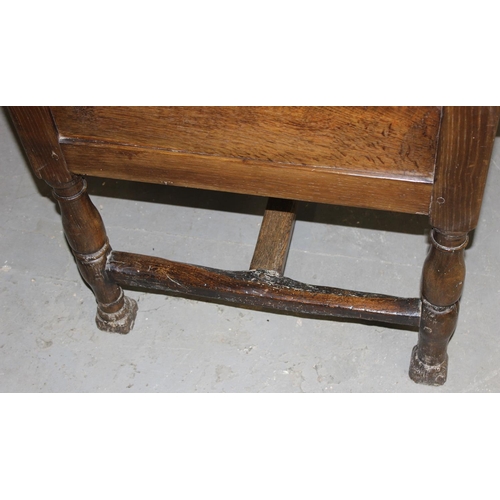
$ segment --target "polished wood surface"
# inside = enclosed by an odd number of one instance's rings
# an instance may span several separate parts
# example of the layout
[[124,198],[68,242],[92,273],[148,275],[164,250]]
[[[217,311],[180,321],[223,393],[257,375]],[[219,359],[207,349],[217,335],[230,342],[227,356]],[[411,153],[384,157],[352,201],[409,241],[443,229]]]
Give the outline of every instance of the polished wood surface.
[[441,111],[438,107],[129,107],[53,107],[52,112],[60,134],[60,141],[70,169],[74,173],[97,176],[281,198],[411,213],[429,214]]
[[377,176],[360,175],[317,167],[309,167],[231,158],[173,152],[135,147],[73,142],[60,144],[71,172],[83,175],[146,182],[184,187],[196,188],[287,199],[384,210],[406,213],[428,214],[432,191],[432,184],[426,181],[409,180],[405,181]]
[[52,112],[63,141],[75,139],[166,150],[173,152],[275,163],[285,166],[290,165],[312,166],[393,178],[432,181],[434,168],[441,109],[436,107],[189,107],[53,107]]

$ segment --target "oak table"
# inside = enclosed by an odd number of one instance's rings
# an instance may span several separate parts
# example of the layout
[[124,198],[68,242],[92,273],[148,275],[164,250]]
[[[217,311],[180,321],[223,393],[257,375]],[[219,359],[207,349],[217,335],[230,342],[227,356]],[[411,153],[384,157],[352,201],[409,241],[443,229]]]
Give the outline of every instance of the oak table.
[[[447,345],[456,327],[459,303],[465,275],[464,254],[469,232],[476,228],[500,111],[500,107],[10,107],[10,114],[35,175],[49,184],[60,207],[65,234],[81,274],[95,294],[97,305],[96,324],[103,331],[128,333],[133,326],[138,304],[123,294],[122,288],[135,287],[305,315],[376,321],[413,327],[419,330],[418,341],[411,355],[409,375],[415,382],[439,386],[447,380]],[[85,175],[223,191],[270,197],[249,270],[236,272],[214,269],[110,249],[102,218],[87,195]],[[428,214],[431,228],[431,247],[423,269],[420,297],[404,298],[303,284],[283,276],[294,224],[296,200],[415,214]]]

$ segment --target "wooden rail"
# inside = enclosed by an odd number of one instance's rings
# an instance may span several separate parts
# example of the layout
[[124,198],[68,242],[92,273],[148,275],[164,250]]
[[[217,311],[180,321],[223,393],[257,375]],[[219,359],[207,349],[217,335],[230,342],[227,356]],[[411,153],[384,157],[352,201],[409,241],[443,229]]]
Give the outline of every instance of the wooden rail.
[[108,260],[106,268],[109,277],[120,286],[175,293],[197,298],[214,300],[270,310],[279,310],[306,316],[351,318],[358,320],[377,321],[387,323],[417,327],[420,320],[421,300],[416,298],[404,298],[345,290],[330,287],[309,285],[283,277],[272,271],[226,271],[171,261],[160,258],[124,252],[113,251]]

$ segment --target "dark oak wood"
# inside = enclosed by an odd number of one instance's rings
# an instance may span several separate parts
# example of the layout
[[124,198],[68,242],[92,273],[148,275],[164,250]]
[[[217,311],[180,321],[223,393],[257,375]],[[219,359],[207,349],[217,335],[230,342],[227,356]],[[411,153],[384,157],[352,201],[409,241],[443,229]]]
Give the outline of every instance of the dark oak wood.
[[[464,251],[468,233],[477,226],[500,107],[249,107],[107,107],[12,107],[10,114],[35,174],[49,184],[60,207],[65,233],[81,273],[95,294],[98,306],[96,321],[100,329],[125,333],[132,328],[138,306],[123,295],[122,287],[137,287],[211,300],[313,316],[350,318],[419,327],[418,342],[411,355],[410,376],[417,383],[440,385],[446,381],[448,364],[447,345],[457,325],[459,302],[465,277]],[[279,198],[268,205],[249,271],[225,271],[111,250],[101,217],[87,195],[84,175],[166,184]],[[283,277],[295,217],[293,200],[430,215],[432,245],[423,269],[421,299],[410,299],[308,285]]]
[[306,315],[349,318],[361,320],[376,321],[409,326],[417,326],[420,319],[420,300],[403,298],[345,290],[328,287],[308,285],[264,271],[226,271],[170,261],[165,259],[130,253],[113,251],[108,260],[107,271],[117,283],[125,287],[134,287],[165,292],[176,292],[184,295],[267,309],[273,309]]
[[63,226],[66,238],[73,252],[80,272],[95,294],[97,305],[96,323],[100,329],[112,332],[127,333],[133,326],[137,310],[136,302],[124,296],[122,289],[108,277],[105,271],[105,264],[111,250],[101,216],[88,197],[85,180],[70,173],[58,144],[58,134],[53,122],[49,108],[45,107],[26,108],[22,107],[10,107],[10,113],[14,124],[35,173],[52,187],[54,196],[58,202],[61,212]]
[[120,144],[225,158],[232,158],[295,165],[314,166],[368,174],[372,173],[402,179],[413,178],[432,182],[441,109],[437,107],[226,107],[181,107],[53,107],[52,111],[62,137]]
[[442,234],[434,230],[431,234],[432,246],[424,264],[422,284],[422,314],[420,326],[418,343],[413,350],[410,367],[410,377],[416,382],[431,385],[441,385],[445,383],[447,376],[448,359],[447,352],[448,343],[454,332],[457,324],[460,297],[462,292],[465,274],[464,250],[468,241],[467,234],[456,235]]
[[459,301],[462,291],[463,285],[465,278],[465,269],[464,250],[468,242],[467,234],[452,235],[439,233],[436,229],[431,232],[431,238],[432,244],[423,269],[422,292],[423,297],[431,303],[439,307],[445,307],[450,306]]
[[431,233],[432,245],[424,266],[422,282],[422,314],[418,342],[413,351],[410,366],[410,376],[414,381],[431,385],[441,385],[446,381],[448,364],[447,347],[456,327],[460,300],[465,276],[464,250],[468,240],[467,233],[476,227],[478,220],[495,136],[500,114],[500,107],[445,107],[443,111],[435,178],[430,214],[430,221],[434,228]]
[[436,170],[436,175],[432,198],[430,217],[431,225],[442,232],[463,233],[469,232],[477,226],[495,135],[498,127],[500,107],[444,107]]
[[264,270],[271,271],[283,277],[296,218],[297,203],[293,201],[271,198],[268,203],[262,223],[258,239],[250,267],[251,270]]
[[424,180],[400,180],[378,176],[361,175],[319,167],[310,167],[251,160],[194,154],[181,153],[127,146],[66,141],[61,144],[68,165],[72,172],[83,175],[205,189],[288,199],[385,210],[406,213],[428,214],[432,190],[432,184]]
[[422,302],[422,313],[418,344],[413,348],[411,356],[409,375],[412,380],[417,383],[436,386],[442,385],[447,381],[448,361],[447,346],[452,335],[456,328],[458,316],[458,302],[449,308],[438,308],[424,300]]
[[59,143],[59,135],[52,118],[49,107],[19,107],[9,107],[11,118],[33,171],[37,177],[46,181],[52,186],[64,185],[73,181],[73,177],[68,168]]

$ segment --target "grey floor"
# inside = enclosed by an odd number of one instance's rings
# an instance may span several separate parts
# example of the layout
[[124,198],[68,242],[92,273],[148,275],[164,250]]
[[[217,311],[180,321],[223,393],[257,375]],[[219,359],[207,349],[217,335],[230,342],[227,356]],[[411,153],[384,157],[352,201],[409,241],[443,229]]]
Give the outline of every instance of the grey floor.
[[[497,138],[479,227],[466,254],[467,274],[458,329],[449,347],[449,369],[447,385],[437,388],[416,385],[407,376],[411,349],[416,342],[417,332],[375,325],[308,319],[133,291],[127,293],[140,303],[134,331],[125,336],[101,332],[94,325],[95,305],[93,296],[79,275],[63,235],[59,214],[46,186],[34,178],[19,147],[4,110],[0,114],[0,214],[0,281],[1,303],[0,336],[0,392],[496,392],[500,390],[500,348],[496,313],[500,305],[500,224],[500,138]],[[90,178],[89,191],[104,220],[113,249],[150,254],[181,261],[229,269],[246,269],[250,262],[266,200],[260,198]],[[302,203],[285,274],[292,278],[312,283],[405,296],[418,296],[421,270],[428,247],[427,218]]]

